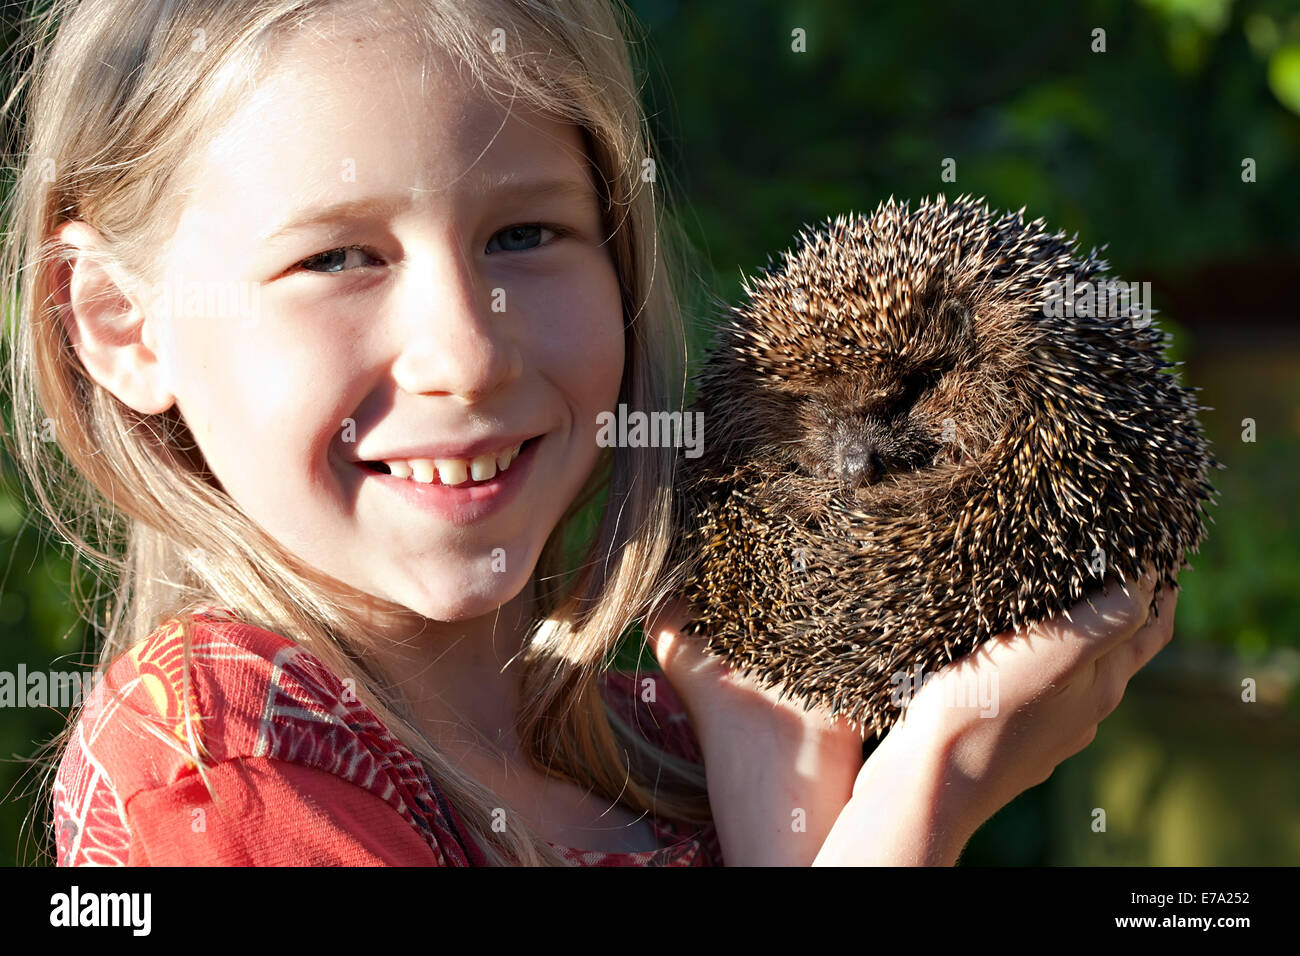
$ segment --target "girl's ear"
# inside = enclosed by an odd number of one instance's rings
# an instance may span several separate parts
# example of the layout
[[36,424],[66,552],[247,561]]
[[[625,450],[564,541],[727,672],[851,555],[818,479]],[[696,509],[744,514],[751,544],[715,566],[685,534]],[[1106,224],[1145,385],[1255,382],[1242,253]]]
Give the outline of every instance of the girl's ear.
[[63,224],[56,233],[65,250],[53,276],[54,298],[72,346],[90,376],[124,403],[143,414],[158,414],[170,408],[176,399],[168,387],[169,373],[157,351],[158,323],[167,320],[158,314],[146,314],[132,287],[100,260],[101,241],[97,232],[83,222],[75,221]]

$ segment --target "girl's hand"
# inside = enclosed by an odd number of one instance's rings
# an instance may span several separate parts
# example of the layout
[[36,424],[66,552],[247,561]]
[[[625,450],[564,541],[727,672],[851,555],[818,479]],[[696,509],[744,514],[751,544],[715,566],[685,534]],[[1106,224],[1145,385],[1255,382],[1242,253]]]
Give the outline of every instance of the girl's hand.
[[688,604],[676,600],[647,620],[644,634],[666,678],[681,699],[704,754],[711,807],[726,865],[810,865],[849,799],[862,762],[862,734],[822,709],[808,711],[788,698],[778,702],[779,691],[761,688],[753,678],[743,677],[719,657],[704,653],[702,639],[682,636],[681,630],[692,617]]
[[832,718],[825,709],[807,710],[787,698],[779,701],[780,691],[761,687],[756,680],[743,676],[720,657],[704,653],[704,640],[685,637],[680,632],[694,617],[685,602],[677,599],[647,621],[646,637],[660,667],[683,702],[693,728],[739,723],[750,729],[759,724],[781,727],[791,732],[844,738],[853,737],[860,751],[863,740],[861,732],[850,729],[841,718]]
[[[992,639],[973,654],[949,665],[921,686],[901,722],[893,727],[861,770],[851,798],[825,842],[815,864],[954,864],[967,840],[979,826],[1021,792],[1048,779],[1057,765],[1093,741],[1098,723],[1116,708],[1131,677],[1172,639],[1176,590],[1162,594],[1157,615],[1148,621],[1148,609],[1155,587],[1150,572],[1126,593],[1114,585],[1088,605],[1087,601],[1055,619]],[[971,688],[993,687],[996,706],[983,717],[978,706],[956,706],[952,703],[980,699]]]

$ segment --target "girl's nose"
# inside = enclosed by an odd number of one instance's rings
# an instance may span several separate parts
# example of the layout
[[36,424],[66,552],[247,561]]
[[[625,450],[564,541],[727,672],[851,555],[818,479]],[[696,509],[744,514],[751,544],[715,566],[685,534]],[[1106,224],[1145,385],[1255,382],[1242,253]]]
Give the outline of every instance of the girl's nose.
[[506,311],[493,311],[492,304],[503,297],[484,284],[471,265],[460,256],[449,255],[430,268],[413,268],[408,275],[422,274],[421,280],[410,282],[400,307],[400,352],[394,364],[394,375],[400,387],[413,394],[452,394],[471,402],[479,401],[516,379],[522,371],[522,355],[512,335],[515,324]]

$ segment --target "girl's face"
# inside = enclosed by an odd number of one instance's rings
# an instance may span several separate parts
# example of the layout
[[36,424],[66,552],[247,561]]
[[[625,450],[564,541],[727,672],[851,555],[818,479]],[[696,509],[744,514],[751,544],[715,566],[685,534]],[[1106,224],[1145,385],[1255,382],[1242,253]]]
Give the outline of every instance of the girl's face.
[[[618,277],[603,240],[601,215],[578,128],[516,107],[507,111],[444,63],[426,70],[398,36],[327,40],[314,34],[286,47],[278,70],[197,158],[193,192],[161,264],[170,311],[159,325],[159,355],[176,401],[214,475],[232,498],[288,550],[338,580],[435,620],[458,621],[490,613],[522,591],[546,539],[598,460],[596,414],[616,404],[625,355]],[[457,485],[454,463],[425,484],[381,474],[359,462],[403,459],[471,459],[537,437],[495,482]]]

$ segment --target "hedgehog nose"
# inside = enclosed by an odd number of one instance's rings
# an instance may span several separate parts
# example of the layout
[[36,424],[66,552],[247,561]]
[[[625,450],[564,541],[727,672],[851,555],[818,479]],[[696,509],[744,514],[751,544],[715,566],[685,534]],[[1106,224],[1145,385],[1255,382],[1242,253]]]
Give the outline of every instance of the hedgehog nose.
[[866,446],[856,449],[848,450],[841,456],[840,471],[842,480],[852,486],[877,483],[883,477],[885,469],[884,463],[874,446]]

